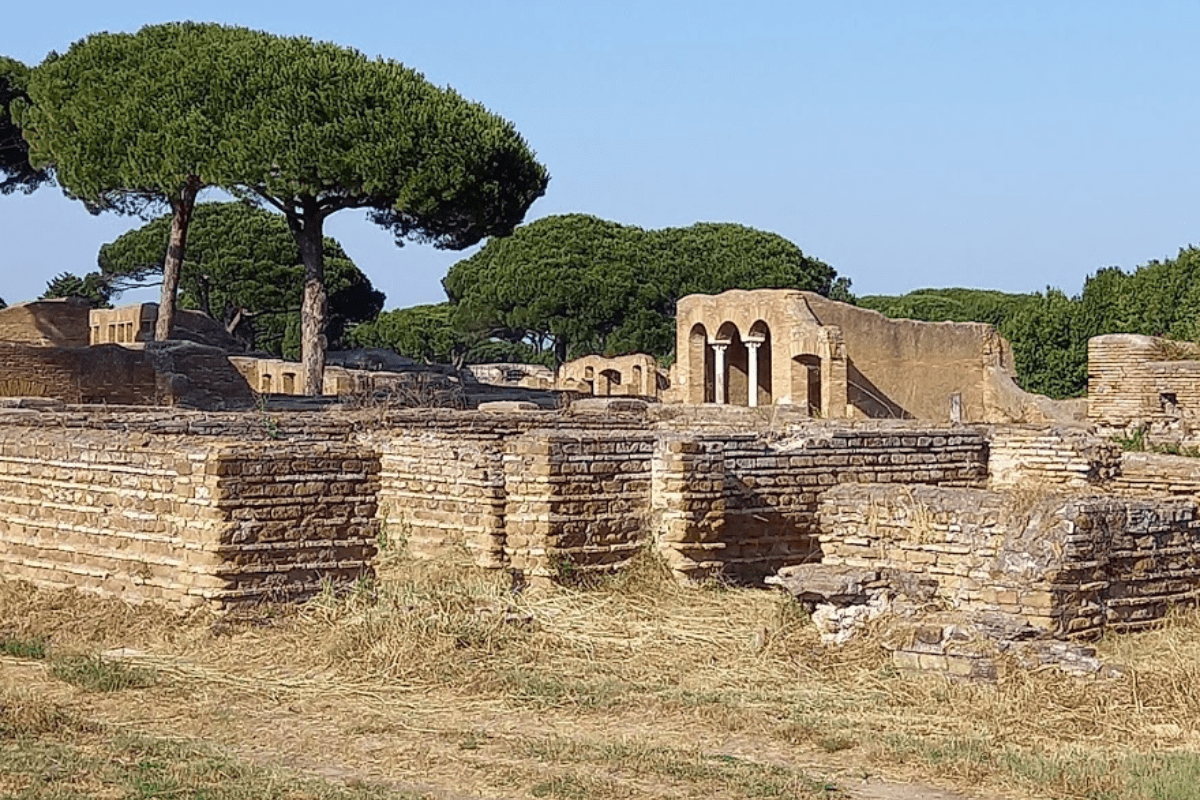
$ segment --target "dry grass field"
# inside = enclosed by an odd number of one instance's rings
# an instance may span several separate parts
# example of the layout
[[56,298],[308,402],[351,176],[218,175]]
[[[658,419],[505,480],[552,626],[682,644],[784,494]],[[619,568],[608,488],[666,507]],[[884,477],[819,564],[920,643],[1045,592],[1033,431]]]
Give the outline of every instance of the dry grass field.
[[953,796],[1179,800],[1200,798],[1200,613],[1179,613],[1155,631],[1102,642],[1103,656],[1128,667],[1126,678],[1081,680],[1056,673],[1008,671],[997,685],[954,684],[935,676],[901,676],[870,635],[839,649],[825,649],[799,607],[783,594],[722,586],[680,587],[648,555],[630,573],[590,588],[512,592],[507,575],[391,558],[374,581],[342,594],[327,593],[302,606],[265,606],[221,616],[199,611],[185,615],[16,583],[0,583],[0,796],[23,798],[466,798],[891,798],[895,800]]

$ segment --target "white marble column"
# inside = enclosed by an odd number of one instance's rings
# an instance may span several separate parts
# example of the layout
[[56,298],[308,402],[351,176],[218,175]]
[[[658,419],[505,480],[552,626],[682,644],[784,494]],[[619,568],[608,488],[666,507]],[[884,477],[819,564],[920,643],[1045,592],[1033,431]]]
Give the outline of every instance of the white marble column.
[[715,390],[714,399],[717,404],[726,404],[726,367],[725,356],[728,343],[713,343],[712,345],[714,352],[714,368]]
[[748,367],[748,407],[758,407],[758,349],[762,342],[746,339],[744,343],[747,349]]

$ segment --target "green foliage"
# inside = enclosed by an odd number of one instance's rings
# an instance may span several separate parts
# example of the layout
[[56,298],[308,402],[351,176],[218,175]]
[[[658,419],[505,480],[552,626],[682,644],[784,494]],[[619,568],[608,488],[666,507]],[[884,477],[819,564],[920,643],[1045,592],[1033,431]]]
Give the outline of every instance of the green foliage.
[[527,344],[490,340],[478,332],[464,331],[455,325],[454,308],[448,303],[415,306],[384,312],[375,319],[356,326],[351,332],[349,339],[355,346],[388,348],[404,356],[428,363],[448,363],[539,362],[542,358]]
[[479,253],[452,266],[442,284],[455,308],[455,326],[506,341],[527,343],[538,352],[552,352],[557,362],[590,353],[613,355],[642,351],[666,358],[674,349],[674,306],[680,297],[694,293],[715,293],[734,288],[798,288],[829,294],[835,289],[848,294],[848,281],[835,281],[836,272],[780,236],[735,224],[701,223],[690,227],[649,231],[581,214],[546,217],[518,229],[512,236],[489,240]]
[[182,186],[218,186],[252,197],[284,213],[302,255],[309,294],[304,332],[307,390],[316,391],[325,348],[323,219],[341,209],[365,208],[401,240],[409,238],[448,248],[466,247],[486,236],[507,234],[545,189],[549,176],[511,124],[393,60],[369,59],[358,51],[328,43],[212,24],[175,23],[145,27],[135,34],[95,34],[72,46],[64,56],[50,55],[30,80],[26,134],[36,163],[53,163],[65,188],[94,207],[141,211],[165,196],[178,208]]
[[[63,188],[95,210],[108,208],[137,213],[179,195],[181,187],[196,175],[204,185],[225,184],[236,176],[239,159],[230,149],[231,135],[227,117],[242,98],[233,77],[252,63],[252,53],[243,53],[238,58],[206,56],[204,46],[214,44],[202,26],[182,25],[147,26],[136,33],[95,33],[72,45],[65,54],[51,53],[31,75],[28,91],[31,102],[21,117],[35,165],[52,165]],[[184,44],[184,33],[195,34]]]
[[1028,391],[1058,398],[1077,396],[1085,393],[1087,382],[1087,336],[1081,320],[1078,302],[1056,289],[1048,288],[1044,294],[1035,295],[1035,300],[1022,306],[998,327],[1012,346],[1016,369],[1022,385]]
[[857,298],[857,304],[862,307],[873,309],[893,318],[904,318],[927,321],[964,321],[984,322],[1000,327],[1019,310],[1036,301],[1037,294],[1010,294],[998,291],[957,288],[941,289],[920,289],[898,296],[873,295]]
[[29,147],[22,134],[21,128],[15,112],[22,103],[28,103],[27,89],[30,71],[23,63],[0,55],[0,195],[9,194],[19,189],[28,193],[50,179],[49,173],[32,165],[29,158]]
[[[189,243],[180,277],[180,306],[200,310],[223,322],[233,333],[259,351],[291,357],[299,354],[298,330],[305,271],[300,252],[283,216],[239,203],[207,203],[196,206],[189,230]],[[329,303],[327,335],[336,348],[350,326],[376,317],[385,300],[332,237],[323,238]],[[171,217],[166,214],[100,248],[98,261],[104,281],[118,292],[161,274]]]
[[41,637],[33,637],[14,635],[0,634],[0,655],[23,659],[39,660],[46,657],[46,640]]
[[79,298],[87,300],[93,308],[110,308],[113,291],[108,281],[98,272],[89,273],[82,277],[64,271],[48,282],[47,287],[41,296],[42,299],[57,298]]
[[932,321],[974,321],[992,323],[1012,345],[1018,377],[1026,390],[1060,398],[1083,395],[1087,382],[1087,342],[1091,337],[1110,333],[1134,333],[1194,342],[1200,339],[1200,248],[1182,248],[1176,258],[1150,262],[1129,273],[1115,267],[1102,268],[1086,280],[1081,296],[1070,298],[1056,288],[1033,294],[1016,294],[970,289],[923,289],[899,296],[863,296],[857,303],[890,316]]

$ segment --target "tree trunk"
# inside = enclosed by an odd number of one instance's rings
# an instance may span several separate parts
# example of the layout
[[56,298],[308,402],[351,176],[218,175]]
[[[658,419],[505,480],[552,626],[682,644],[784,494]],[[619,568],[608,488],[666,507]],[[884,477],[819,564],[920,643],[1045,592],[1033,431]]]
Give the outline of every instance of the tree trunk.
[[327,303],[324,279],[323,244],[323,226],[324,216],[318,208],[315,199],[304,198],[302,204],[302,216],[296,219],[289,219],[300,250],[305,270],[305,283],[301,314],[301,338],[303,390],[308,397],[322,395],[326,347],[325,335]]
[[176,300],[182,264],[185,256],[187,234],[191,216],[200,187],[200,180],[195,176],[190,176],[182,188],[179,197],[171,200],[172,220],[167,251],[163,264],[163,279],[154,337],[156,341],[165,341],[169,339],[175,320]]

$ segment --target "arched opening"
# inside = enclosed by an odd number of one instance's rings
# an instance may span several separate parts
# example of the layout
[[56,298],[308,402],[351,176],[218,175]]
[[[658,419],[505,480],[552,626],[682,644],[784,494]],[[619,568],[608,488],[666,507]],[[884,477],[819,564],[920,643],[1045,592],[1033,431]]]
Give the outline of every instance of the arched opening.
[[635,365],[631,367],[630,392],[632,394],[643,396],[648,396],[652,394],[644,384],[643,369],[640,365]]
[[692,328],[689,335],[687,357],[688,377],[687,400],[692,403],[710,403],[715,401],[714,363],[712,350],[708,345],[708,334],[704,325],[697,323]]
[[809,415],[815,417],[822,416],[822,394],[821,390],[822,380],[822,368],[820,356],[812,355],[800,355],[793,358],[792,381],[792,397],[795,404],[807,408]]
[[584,368],[584,374],[583,383],[586,385],[588,393],[593,395],[597,394],[597,388],[595,380],[595,372],[593,367],[589,366]]
[[774,396],[772,382],[772,345],[769,326],[763,321],[759,320],[752,325],[746,340],[749,352],[748,361],[754,366],[751,370],[756,405],[762,406],[774,404]]
[[749,375],[748,350],[736,325],[727,321],[718,329],[717,342],[727,344],[724,360],[725,390],[724,395],[727,405],[749,406]]
[[599,393],[605,396],[621,393],[622,377],[619,371],[612,369],[608,369],[600,371],[600,376],[599,385],[600,389]]
[[261,387],[260,391],[265,394],[270,394],[272,391],[272,375],[268,373],[261,374]]

